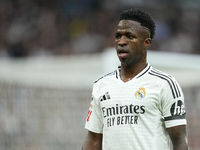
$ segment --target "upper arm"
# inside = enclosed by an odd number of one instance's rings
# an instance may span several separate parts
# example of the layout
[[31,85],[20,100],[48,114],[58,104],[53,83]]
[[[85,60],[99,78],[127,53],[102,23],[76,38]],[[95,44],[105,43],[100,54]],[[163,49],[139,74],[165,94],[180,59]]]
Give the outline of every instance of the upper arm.
[[93,133],[95,132],[88,131],[88,133],[85,141],[83,145],[82,150],[102,150],[102,139],[103,135],[98,133]]
[[185,125],[179,125],[181,126],[176,126],[168,128],[167,130],[171,139],[173,146],[173,150],[188,150],[187,136],[186,127]]

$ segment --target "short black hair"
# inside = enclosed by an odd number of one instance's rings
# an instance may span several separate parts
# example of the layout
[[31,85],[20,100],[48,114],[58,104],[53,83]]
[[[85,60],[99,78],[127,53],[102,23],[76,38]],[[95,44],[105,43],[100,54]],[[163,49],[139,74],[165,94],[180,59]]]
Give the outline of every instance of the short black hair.
[[119,18],[119,21],[124,20],[132,20],[138,22],[143,26],[149,29],[150,31],[150,38],[153,39],[155,35],[155,30],[156,26],[152,18],[149,13],[143,10],[144,9],[137,8],[133,8],[135,9],[130,9],[122,11]]

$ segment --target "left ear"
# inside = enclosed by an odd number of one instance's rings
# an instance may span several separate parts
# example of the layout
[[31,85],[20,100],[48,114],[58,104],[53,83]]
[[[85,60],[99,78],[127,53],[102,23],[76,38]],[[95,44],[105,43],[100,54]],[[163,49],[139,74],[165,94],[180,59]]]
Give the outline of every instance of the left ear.
[[151,38],[146,38],[144,42],[145,49],[147,50],[149,47],[151,43]]

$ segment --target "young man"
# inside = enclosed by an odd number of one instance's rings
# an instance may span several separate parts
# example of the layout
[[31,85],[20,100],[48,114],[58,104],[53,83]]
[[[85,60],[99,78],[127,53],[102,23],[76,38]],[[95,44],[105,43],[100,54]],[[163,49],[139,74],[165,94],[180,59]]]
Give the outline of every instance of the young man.
[[85,141],[81,150],[164,150],[170,150],[170,138],[173,145],[173,150],[188,150],[186,128],[185,110],[183,92],[175,79],[169,75],[165,73],[155,69],[146,62],[147,50],[155,34],[155,24],[149,14],[143,10],[139,9],[130,9],[121,13],[115,37],[116,49],[117,54],[122,65],[115,71],[99,78],[94,83],[91,102],[86,123],[85,128],[89,130]]

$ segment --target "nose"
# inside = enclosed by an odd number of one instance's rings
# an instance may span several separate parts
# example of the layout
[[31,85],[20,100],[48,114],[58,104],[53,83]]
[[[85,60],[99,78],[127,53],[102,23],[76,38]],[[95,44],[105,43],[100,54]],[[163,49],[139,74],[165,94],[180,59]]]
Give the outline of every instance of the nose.
[[126,45],[127,44],[126,37],[125,36],[121,36],[121,37],[118,42],[118,45],[121,46]]

